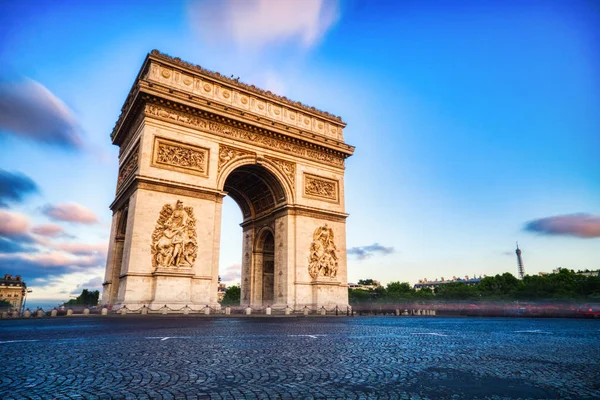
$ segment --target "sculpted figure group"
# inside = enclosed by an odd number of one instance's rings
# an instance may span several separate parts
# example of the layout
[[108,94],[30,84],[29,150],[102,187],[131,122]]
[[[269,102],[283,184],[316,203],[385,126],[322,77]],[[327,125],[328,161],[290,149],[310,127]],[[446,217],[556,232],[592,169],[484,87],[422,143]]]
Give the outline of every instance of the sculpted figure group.
[[182,201],[177,201],[174,209],[170,204],[166,204],[162,209],[155,229],[152,235],[153,268],[177,268],[181,267],[188,268],[193,265],[197,255],[197,246],[195,224],[196,221],[191,207],[183,207]]
[[338,262],[338,257],[336,253],[337,249],[334,243],[334,234],[332,229],[325,224],[315,230],[310,248],[309,263],[309,273],[312,278],[315,279],[319,276],[324,276],[333,278],[337,276]]

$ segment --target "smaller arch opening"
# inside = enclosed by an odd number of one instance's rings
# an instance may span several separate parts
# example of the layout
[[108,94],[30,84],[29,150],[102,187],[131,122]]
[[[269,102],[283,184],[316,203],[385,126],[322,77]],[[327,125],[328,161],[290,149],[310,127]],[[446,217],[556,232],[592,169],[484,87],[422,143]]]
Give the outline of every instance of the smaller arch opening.
[[261,282],[262,300],[263,305],[269,305],[273,303],[274,299],[274,259],[275,243],[273,233],[269,230],[264,230],[257,244],[257,251],[259,254],[257,261],[260,261],[260,265],[257,265],[258,273],[260,273]]

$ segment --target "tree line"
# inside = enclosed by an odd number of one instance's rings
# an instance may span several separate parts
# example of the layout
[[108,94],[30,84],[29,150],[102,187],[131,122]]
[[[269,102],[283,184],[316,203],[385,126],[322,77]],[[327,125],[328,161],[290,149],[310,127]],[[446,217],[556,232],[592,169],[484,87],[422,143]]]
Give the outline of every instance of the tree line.
[[[567,269],[560,269],[555,273],[544,275],[526,275],[521,281],[509,273],[500,274],[492,277],[487,277],[475,284],[467,284],[459,282],[445,283],[433,289],[427,287],[416,291],[408,282],[392,282],[385,286],[380,286],[371,290],[349,289],[349,304],[361,304],[375,302],[419,301],[426,300],[469,300],[473,301],[482,300],[581,300],[600,301],[600,276],[584,276]],[[372,278],[360,282],[373,282]]]

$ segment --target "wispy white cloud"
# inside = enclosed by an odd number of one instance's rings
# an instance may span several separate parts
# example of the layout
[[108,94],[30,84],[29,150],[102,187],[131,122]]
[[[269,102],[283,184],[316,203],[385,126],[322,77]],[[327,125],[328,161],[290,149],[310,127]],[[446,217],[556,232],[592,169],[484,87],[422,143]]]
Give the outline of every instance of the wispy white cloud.
[[295,42],[303,49],[308,49],[316,45],[324,36],[329,29],[334,26],[339,17],[339,5],[337,0],[225,0],[221,1],[205,1],[191,3],[188,11],[191,24],[202,36],[206,40],[213,43],[229,42],[241,49],[261,49],[269,45],[278,44],[285,42]]
[[225,272],[222,274],[220,274],[221,279],[223,283],[234,284],[239,283],[241,276],[241,265],[239,264],[234,264],[225,268]]
[[13,82],[0,82],[0,133],[16,135],[44,143],[56,145],[71,149],[78,149],[82,147],[81,130],[71,110],[49,90],[40,83],[29,79]]

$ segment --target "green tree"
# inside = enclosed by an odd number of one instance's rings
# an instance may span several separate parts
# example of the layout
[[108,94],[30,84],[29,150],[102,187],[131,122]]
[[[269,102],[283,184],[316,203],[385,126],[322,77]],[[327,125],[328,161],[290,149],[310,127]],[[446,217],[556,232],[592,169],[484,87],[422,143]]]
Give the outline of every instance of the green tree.
[[240,303],[241,294],[241,290],[240,286],[238,286],[234,285],[227,288],[224,296],[220,303],[223,305],[239,305]]
[[80,305],[95,306],[98,304],[99,296],[100,294],[98,290],[92,291],[87,290],[89,289],[83,289],[81,294],[77,298],[69,300],[68,302],[64,303],[65,306]]
[[489,298],[509,298],[514,297],[518,291],[522,289],[522,282],[520,281],[510,273],[505,273],[501,275],[499,274],[493,277],[487,277],[481,280],[477,285],[477,289],[482,297]]
[[397,281],[398,282],[391,282],[386,286],[384,295],[388,300],[403,299],[413,297],[416,291],[411,287],[409,283],[405,282],[401,282]]

